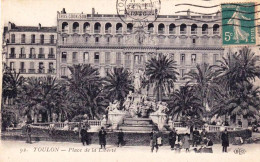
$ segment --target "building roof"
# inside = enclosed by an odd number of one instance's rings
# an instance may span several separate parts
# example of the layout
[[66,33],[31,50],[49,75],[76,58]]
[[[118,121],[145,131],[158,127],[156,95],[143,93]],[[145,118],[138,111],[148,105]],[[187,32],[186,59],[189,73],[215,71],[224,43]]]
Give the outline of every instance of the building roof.
[[36,32],[55,32],[57,31],[57,27],[41,27],[39,30],[38,26],[14,26],[16,27],[11,27],[13,28],[9,31],[21,31]]

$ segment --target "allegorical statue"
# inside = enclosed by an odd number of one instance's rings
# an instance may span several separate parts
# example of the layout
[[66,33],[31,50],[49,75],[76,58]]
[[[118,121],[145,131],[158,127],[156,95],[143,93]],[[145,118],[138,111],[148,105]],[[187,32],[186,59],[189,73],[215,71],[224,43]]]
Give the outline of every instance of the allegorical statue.
[[135,73],[134,80],[134,92],[136,93],[140,93],[141,87],[141,75],[142,75],[140,71],[138,70],[139,71]]

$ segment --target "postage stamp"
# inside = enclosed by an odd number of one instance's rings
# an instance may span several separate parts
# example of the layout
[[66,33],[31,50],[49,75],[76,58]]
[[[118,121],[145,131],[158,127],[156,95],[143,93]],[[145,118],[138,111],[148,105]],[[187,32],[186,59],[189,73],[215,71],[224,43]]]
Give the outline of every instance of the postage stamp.
[[245,45],[256,44],[256,38],[255,15],[255,3],[233,3],[231,4],[223,4],[221,5],[222,13],[222,39],[223,45]]

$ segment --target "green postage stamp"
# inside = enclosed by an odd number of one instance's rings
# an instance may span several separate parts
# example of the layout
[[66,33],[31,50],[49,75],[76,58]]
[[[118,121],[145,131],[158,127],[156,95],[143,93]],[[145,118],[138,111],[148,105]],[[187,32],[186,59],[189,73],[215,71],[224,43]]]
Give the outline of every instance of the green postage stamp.
[[223,4],[221,5],[222,11],[222,39],[223,45],[252,45],[256,44],[256,36],[255,15],[255,3],[233,3],[231,4]]

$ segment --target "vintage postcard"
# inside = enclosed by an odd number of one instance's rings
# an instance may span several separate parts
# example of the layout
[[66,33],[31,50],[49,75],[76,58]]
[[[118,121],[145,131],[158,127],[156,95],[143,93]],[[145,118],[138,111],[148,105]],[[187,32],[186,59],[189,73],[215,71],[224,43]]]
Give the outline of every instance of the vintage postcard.
[[144,0],[1,0],[1,38],[2,44],[0,61],[2,64],[0,72],[1,111],[0,162],[69,161],[110,161],[115,162],[138,161],[222,161],[253,162],[260,161],[260,0],[257,0]]

